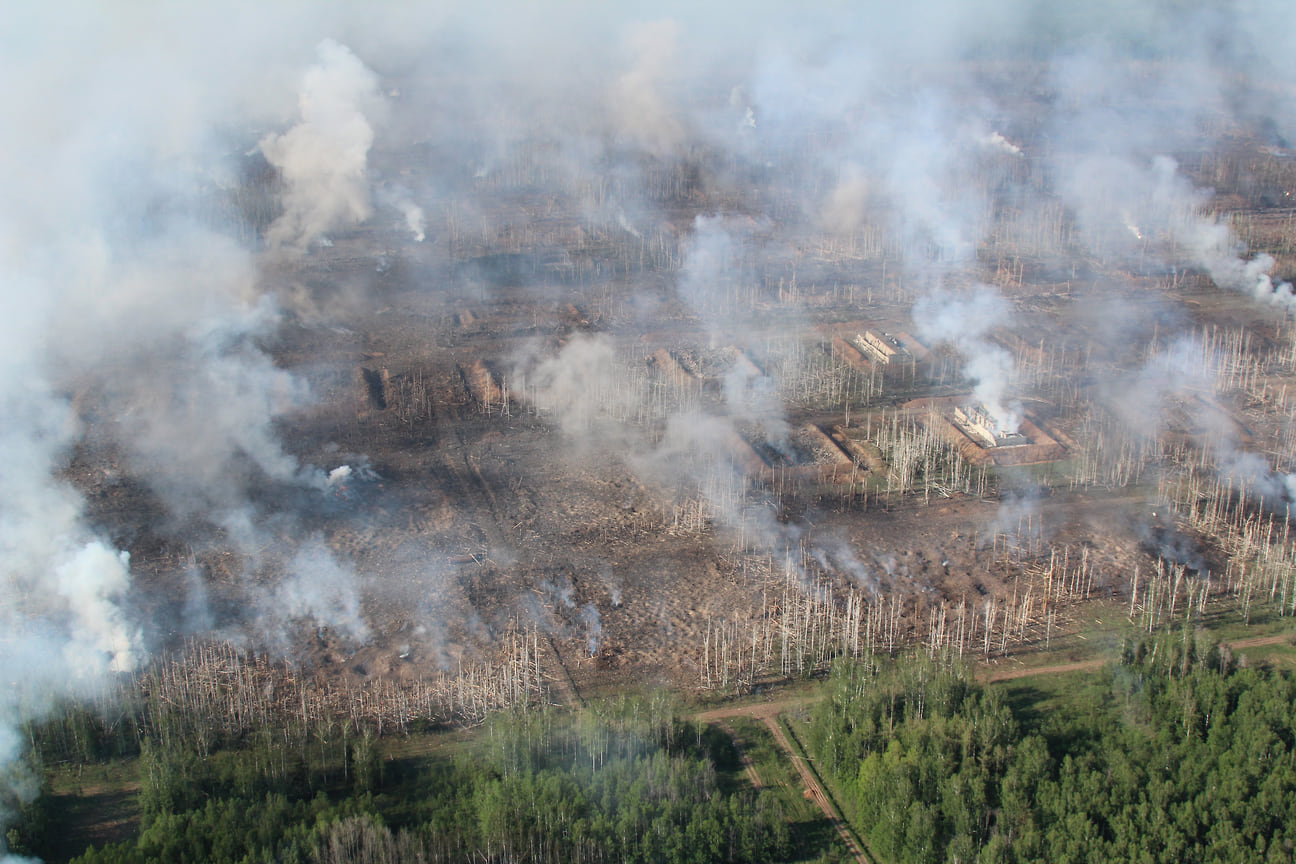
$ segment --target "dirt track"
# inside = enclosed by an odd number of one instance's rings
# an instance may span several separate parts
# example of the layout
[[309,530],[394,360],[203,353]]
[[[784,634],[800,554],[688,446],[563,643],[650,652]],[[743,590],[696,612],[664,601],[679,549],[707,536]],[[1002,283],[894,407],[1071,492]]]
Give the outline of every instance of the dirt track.
[[819,783],[812,769],[805,759],[797,755],[778,722],[777,716],[767,716],[761,717],[774,737],[777,744],[789,758],[801,777],[814,802],[819,806],[853,857],[861,864],[871,864],[856,839],[848,824],[842,817],[835,804]]
[[[1035,667],[1026,667],[1014,669],[1004,669],[984,670],[976,677],[983,683],[990,683],[1044,675],[1061,674],[1080,671],[1095,671],[1107,663],[1107,659],[1094,659],[1063,664]],[[1256,637],[1225,643],[1232,650],[1289,642],[1296,638],[1290,633],[1282,633],[1268,636]]]
[[810,797],[822,811],[852,856],[861,864],[871,864],[856,840],[848,824],[842,817],[835,804],[818,781],[810,767],[802,757],[798,756],[778,722],[778,716],[787,711],[806,706],[818,700],[812,699],[791,699],[772,702],[760,703],[717,709],[697,715],[697,719],[711,723],[716,723],[728,729],[724,722],[728,717],[749,717],[763,722],[770,731],[776,744],[798,772]]

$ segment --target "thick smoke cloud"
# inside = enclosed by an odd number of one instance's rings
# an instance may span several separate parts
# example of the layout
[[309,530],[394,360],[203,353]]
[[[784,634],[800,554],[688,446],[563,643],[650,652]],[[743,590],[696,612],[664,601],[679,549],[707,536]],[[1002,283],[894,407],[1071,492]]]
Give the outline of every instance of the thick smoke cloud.
[[990,342],[988,337],[993,328],[1010,323],[1011,312],[1003,297],[991,286],[979,286],[967,294],[939,291],[922,299],[914,306],[913,317],[919,337],[933,344],[950,343],[964,359],[963,373],[974,385],[973,395],[995,421],[1000,432],[1017,432],[1021,422],[1021,408],[1009,396],[1013,372],[1012,356],[1004,349]]
[[616,82],[610,95],[611,110],[618,131],[630,142],[656,155],[669,155],[684,142],[685,130],[663,90],[677,62],[675,47],[678,25],[671,19],[633,24],[627,39],[628,47],[633,56],[633,64]]
[[[326,39],[318,47],[318,61],[303,77],[299,100],[300,122],[285,133],[267,135],[259,144],[260,151],[279,172],[285,187],[282,197],[284,212],[267,231],[267,243],[273,248],[287,245],[300,250],[336,227],[362,222],[372,214],[367,168],[367,156],[374,141],[373,118],[382,116],[384,106],[378,90],[378,77],[345,46]],[[422,217],[415,208],[406,212],[416,236],[422,233]]]
[[[222,532],[238,553],[263,547],[264,535],[247,492],[252,481],[318,488],[318,474],[287,452],[274,425],[310,402],[308,387],[273,363],[262,345],[278,328],[281,315],[261,284],[255,254],[215,206],[237,182],[249,143],[293,98],[286,71],[308,55],[303,44],[237,33],[247,22],[236,8],[223,20],[208,10],[149,18],[88,5],[54,24],[32,9],[14,22],[22,44],[7,44],[0,70],[6,116],[25,119],[9,126],[0,163],[13,179],[0,211],[0,286],[11,331],[0,377],[0,441],[4,445],[0,490],[0,673],[6,683],[0,702],[0,774],[20,778],[18,724],[39,719],[66,699],[92,696],[116,673],[135,671],[148,655],[151,635],[211,623],[201,576],[176,587],[189,596],[182,622],[142,620],[131,560],[111,527],[93,519],[70,468],[79,452],[98,454],[94,469],[110,485],[131,477],[159,501],[170,526],[207,525],[189,539],[198,548]],[[344,115],[377,81],[340,45],[324,45],[318,70],[308,74],[303,126],[265,142],[285,174],[285,212],[269,242],[303,244],[339,220],[367,214],[363,133]],[[355,612],[353,573],[307,545],[278,591],[269,618],[313,617],[363,639]],[[28,784],[0,796],[0,809],[33,793]],[[347,145],[360,166],[326,168],[346,159]]]

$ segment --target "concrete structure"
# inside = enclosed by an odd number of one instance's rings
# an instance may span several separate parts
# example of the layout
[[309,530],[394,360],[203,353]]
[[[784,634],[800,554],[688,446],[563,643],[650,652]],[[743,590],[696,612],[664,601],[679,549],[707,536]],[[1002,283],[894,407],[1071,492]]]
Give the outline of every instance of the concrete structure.
[[883,364],[889,364],[895,362],[906,362],[913,359],[906,347],[896,338],[888,333],[884,332],[879,335],[872,330],[856,335],[856,342],[871,359]]
[[954,420],[956,425],[981,445],[989,448],[1024,445],[1031,443],[1026,436],[1017,431],[1008,432],[1000,429],[996,420],[981,404],[954,407]]

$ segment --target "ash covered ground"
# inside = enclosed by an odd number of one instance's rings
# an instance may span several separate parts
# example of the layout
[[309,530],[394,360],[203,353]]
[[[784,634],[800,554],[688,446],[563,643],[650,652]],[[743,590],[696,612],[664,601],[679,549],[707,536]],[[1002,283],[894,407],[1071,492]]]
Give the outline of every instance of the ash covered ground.
[[[390,6],[380,15],[270,7],[125,12],[90,3],[69,27],[30,14],[14,32],[38,35],[3,60],[7,116],[26,118],[2,150],[9,178],[0,255],[11,330],[1,391],[0,535],[7,754],[17,724],[192,643],[225,643],[342,687],[407,686],[495,661],[518,634],[529,634],[546,699],[568,701],[635,682],[726,688],[822,667],[833,655],[917,644],[992,657],[1043,643],[1088,601],[1152,625],[1227,604],[1291,606],[1292,342],[1296,69],[1264,48],[1294,26],[1278,3],[1240,11],[1141,4],[1129,15],[1056,11],[1048,4],[929,4],[913,11],[624,9],[507,9],[507,15]],[[977,405],[993,449],[950,412]]]

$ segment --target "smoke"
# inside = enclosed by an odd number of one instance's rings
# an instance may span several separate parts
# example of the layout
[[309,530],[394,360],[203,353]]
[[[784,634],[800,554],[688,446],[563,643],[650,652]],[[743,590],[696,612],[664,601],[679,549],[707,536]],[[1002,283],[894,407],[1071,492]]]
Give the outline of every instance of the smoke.
[[1022,550],[1037,549],[1045,536],[1045,525],[1039,514],[1040,490],[1028,487],[1008,491],[1003,495],[994,518],[987,527],[986,533],[992,537],[1003,536],[1009,546]]
[[597,609],[593,603],[587,603],[581,610],[581,619],[585,627],[586,635],[586,643],[589,656],[595,657],[599,654],[602,643],[602,631],[601,620]]
[[1051,65],[1051,82],[1067,99],[1049,120],[1056,148],[1057,189],[1073,211],[1087,250],[1101,258],[1133,262],[1140,271],[1181,268],[1203,269],[1218,287],[1291,308],[1292,286],[1272,276],[1274,260],[1266,254],[1251,255],[1229,221],[1213,212],[1210,189],[1195,186],[1172,153],[1213,147],[1214,142],[1201,130],[1217,128],[1239,94],[1226,94],[1232,63],[1250,67],[1252,59],[1221,56],[1206,27],[1230,29],[1241,22],[1222,22],[1212,10],[1196,10],[1164,30],[1182,41],[1161,66],[1144,70],[1125,62],[1111,43],[1061,57]]
[[[832,536],[817,538],[815,547],[810,551],[813,557],[826,571],[841,573],[848,577],[855,586],[867,592],[872,597],[880,597],[884,586],[875,569],[862,561],[854,548],[843,538]],[[890,576],[895,573],[895,562],[892,557],[882,566],[883,572]]]
[[743,355],[739,355],[724,376],[722,383],[725,407],[731,419],[755,427],[764,440],[781,452],[786,452],[790,428],[777,382]]
[[1125,376],[1102,388],[1102,398],[1125,427],[1149,439],[1157,437],[1164,429],[1168,414],[1169,400],[1175,396],[1197,392],[1211,393],[1215,390],[1218,361],[1212,352],[1196,338],[1185,335],[1176,338],[1146,361],[1134,374]]
[[1156,439],[1167,430],[1172,416],[1192,432],[1199,447],[1208,455],[1218,478],[1236,491],[1275,510],[1296,502],[1296,474],[1276,470],[1265,455],[1247,450],[1240,425],[1216,402],[1223,397],[1223,377],[1226,361],[1215,348],[1195,335],[1181,335],[1153,354],[1135,374],[1121,378],[1103,390],[1103,400],[1124,425],[1147,439]]
[[406,225],[417,242],[423,242],[426,236],[425,232],[426,222],[423,210],[412,202],[404,201],[398,206],[405,218]]
[[989,341],[988,336],[996,328],[1008,324],[1012,318],[1010,307],[997,290],[990,286],[980,285],[967,294],[938,290],[916,303],[912,312],[918,337],[932,344],[950,343],[964,359],[963,374],[974,383],[974,398],[988,411],[1000,432],[1017,432],[1022,419],[1020,403],[1010,397],[1015,365],[1011,356],[1004,348]]
[[415,242],[422,243],[426,239],[427,219],[423,208],[414,202],[413,197],[408,190],[400,186],[389,185],[379,187],[378,196],[383,205],[399,213],[403,219],[405,227]]
[[626,39],[627,49],[633,58],[631,67],[615,81],[609,99],[616,130],[632,144],[658,156],[673,153],[684,141],[684,127],[663,90],[675,64],[675,50],[678,28],[676,21],[664,19],[652,22],[637,22],[631,25]]
[[[1280,152],[1296,139],[1296,73],[1277,50],[1296,25],[1284,4],[1060,4],[1023,0],[927,1],[844,16],[837,3],[655,6],[649,21],[633,8],[396,4],[382,12],[277,2],[134,9],[91,3],[16,11],[0,43],[0,103],[9,122],[0,151],[7,191],[0,205],[0,282],[7,322],[0,394],[0,673],[15,685],[0,699],[0,767],[17,757],[16,726],[141,664],[164,634],[232,627],[278,643],[306,619],[354,642],[374,636],[361,599],[371,575],[330,546],[319,524],[331,506],[361,511],[359,461],[329,471],[304,443],[336,420],[312,415],[331,394],[308,385],[370,349],[335,314],[408,316],[412,342],[434,343],[418,322],[443,320],[447,273],[498,250],[518,264],[497,304],[581,302],[605,333],[548,340],[513,359],[509,384],[577,445],[603,440],[652,485],[706,500],[713,524],[743,531],[754,547],[787,548],[801,532],[756,485],[742,436],[786,444],[790,426],[776,369],[757,366],[755,347],[817,318],[793,298],[857,284],[909,310],[920,339],[953,347],[978,398],[1007,432],[1021,423],[1017,369],[993,334],[1017,323],[1014,303],[989,285],[954,290],[987,262],[1055,262],[1060,295],[1083,292],[1095,269],[1146,276],[1204,273],[1221,289],[1291,309],[1290,262],[1252,249],[1213,207],[1211,184],[1272,183],[1279,201],[1292,192],[1278,180],[1216,176],[1192,157],[1258,128]],[[684,315],[711,347],[740,351],[706,396],[664,405],[625,346]],[[1154,427],[1167,400],[1211,383],[1188,345],[1103,388],[1106,402],[1130,428]],[[1291,478],[1224,428],[1210,434],[1220,473],[1274,501],[1290,498]],[[866,565],[846,547],[824,540],[823,559],[868,587],[894,558],[882,550]],[[153,574],[143,553],[151,544],[186,548],[182,573]],[[1145,297],[1105,295],[1103,319],[1132,319]],[[175,595],[177,621],[147,619],[143,593]],[[233,559],[232,587],[213,584],[200,561]],[[216,607],[229,599],[263,613],[233,622]],[[329,356],[300,358],[306,335],[330,340]],[[640,261],[652,274],[649,288],[625,287]],[[309,294],[310,317],[281,297]],[[429,607],[420,626],[446,629]],[[1007,502],[1008,520],[1030,502]]]
[[129,584],[129,553],[113,552],[98,541],[86,545],[56,566],[55,577],[59,593],[65,600],[76,623],[72,641],[65,647],[64,652],[71,668],[94,669],[106,660],[110,671],[123,672],[132,670],[138,661],[135,655],[139,641],[138,634],[131,632],[118,603]]
[[[327,38],[317,46],[317,63],[303,75],[299,99],[300,122],[285,133],[265,136],[258,145],[266,160],[280,172],[285,187],[282,197],[284,210],[267,231],[266,241],[272,249],[287,245],[300,251],[330,230],[366,220],[372,212],[367,167],[368,154],[375,138],[371,118],[381,117],[385,107],[379,94],[378,77],[345,46]],[[411,227],[421,241],[421,213],[410,204]]]
[[643,396],[628,385],[631,374],[618,355],[612,339],[604,334],[577,334],[554,355],[545,356],[540,345],[532,344],[516,359],[512,378],[514,391],[532,401],[538,411],[553,418],[565,433],[574,439],[588,442],[594,435],[611,435],[614,442],[620,438],[619,429],[629,421],[638,419]]
[[[178,538],[201,554],[219,546],[238,554],[249,569],[231,574],[239,581],[279,553],[267,542],[269,522],[302,536],[296,518],[279,518],[249,492],[268,483],[305,490],[318,486],[317,473],[285,448],[279,425],[313,404],[309,386],[271,360],[266,346],[283,321],[246,239],[248,227],[234,192],[253,194],[241,181],[255,129],[271,127],[292,93],[277,86],[299,54],[293,40],[269,40],[234,9],[212,21],[212,9],[142,19],[125,9],[106,23],[101,9],[72,10],[55,26],[36,11],[22,19],[18,32],[48,34],[0,61],[6,114],[32,121],[9,129],[0,162],[13,181],[0,214],[0,284],[11,329],[0,371],[0,594],[0,675],[6,683],[0,702],[0,772],[8,781],[20,774],[17,727],[41,719],[65,700],[93,696],[118,674],[135,671],[164,635],[230,624],[213,616],[205,577],[195,565],[181,569],[175,585],[140,586],[136,558],[126,551],[147,532],[165,542]],[[268,243],[304,246],[324,231],[368,213],[364,158],[373,134],[366,119],[376,80],[343,46],[326,41],[302,86],[299,127],[263,138],[263,153],[283,174],[283,212],[267,233]],[[366,636],[356,601],[354,572],[307,540],[270,602],[266,618],[312,616],[358,640]],[[179,620],[147,620],[142,610],[160,608],[156,596],[167,595]],[[131,496],[126,508],[104,507],[121,494]],[[250,580],[231,590],[250,593]]]
[[1194,538],[1179,531],[1169,514],[1152,513],[1149,519],[1135,521],[1135,529],[1141,542],[1158,556],[1173,564],[1183,564],[1194,571],[1205,572],[1207,565],[1199,544]]
[[282,622],[305,619],[338,632],[354,644],[362,643],[370,636],[370,629],[361,614],[356,575],[352,568],[339,561],[318,535],[306,540],[289,561],[286,574],[266,600],[262,626],[271,631]]
[[693,221],[693,231],[685,248],[683,270],[677,284],[677,289],[681,297],[692,311],[715,331],[733,315],[736,304],[735,296],[740,277],[738,270],[741,236],[735,237],[724,217],[699,215]]

